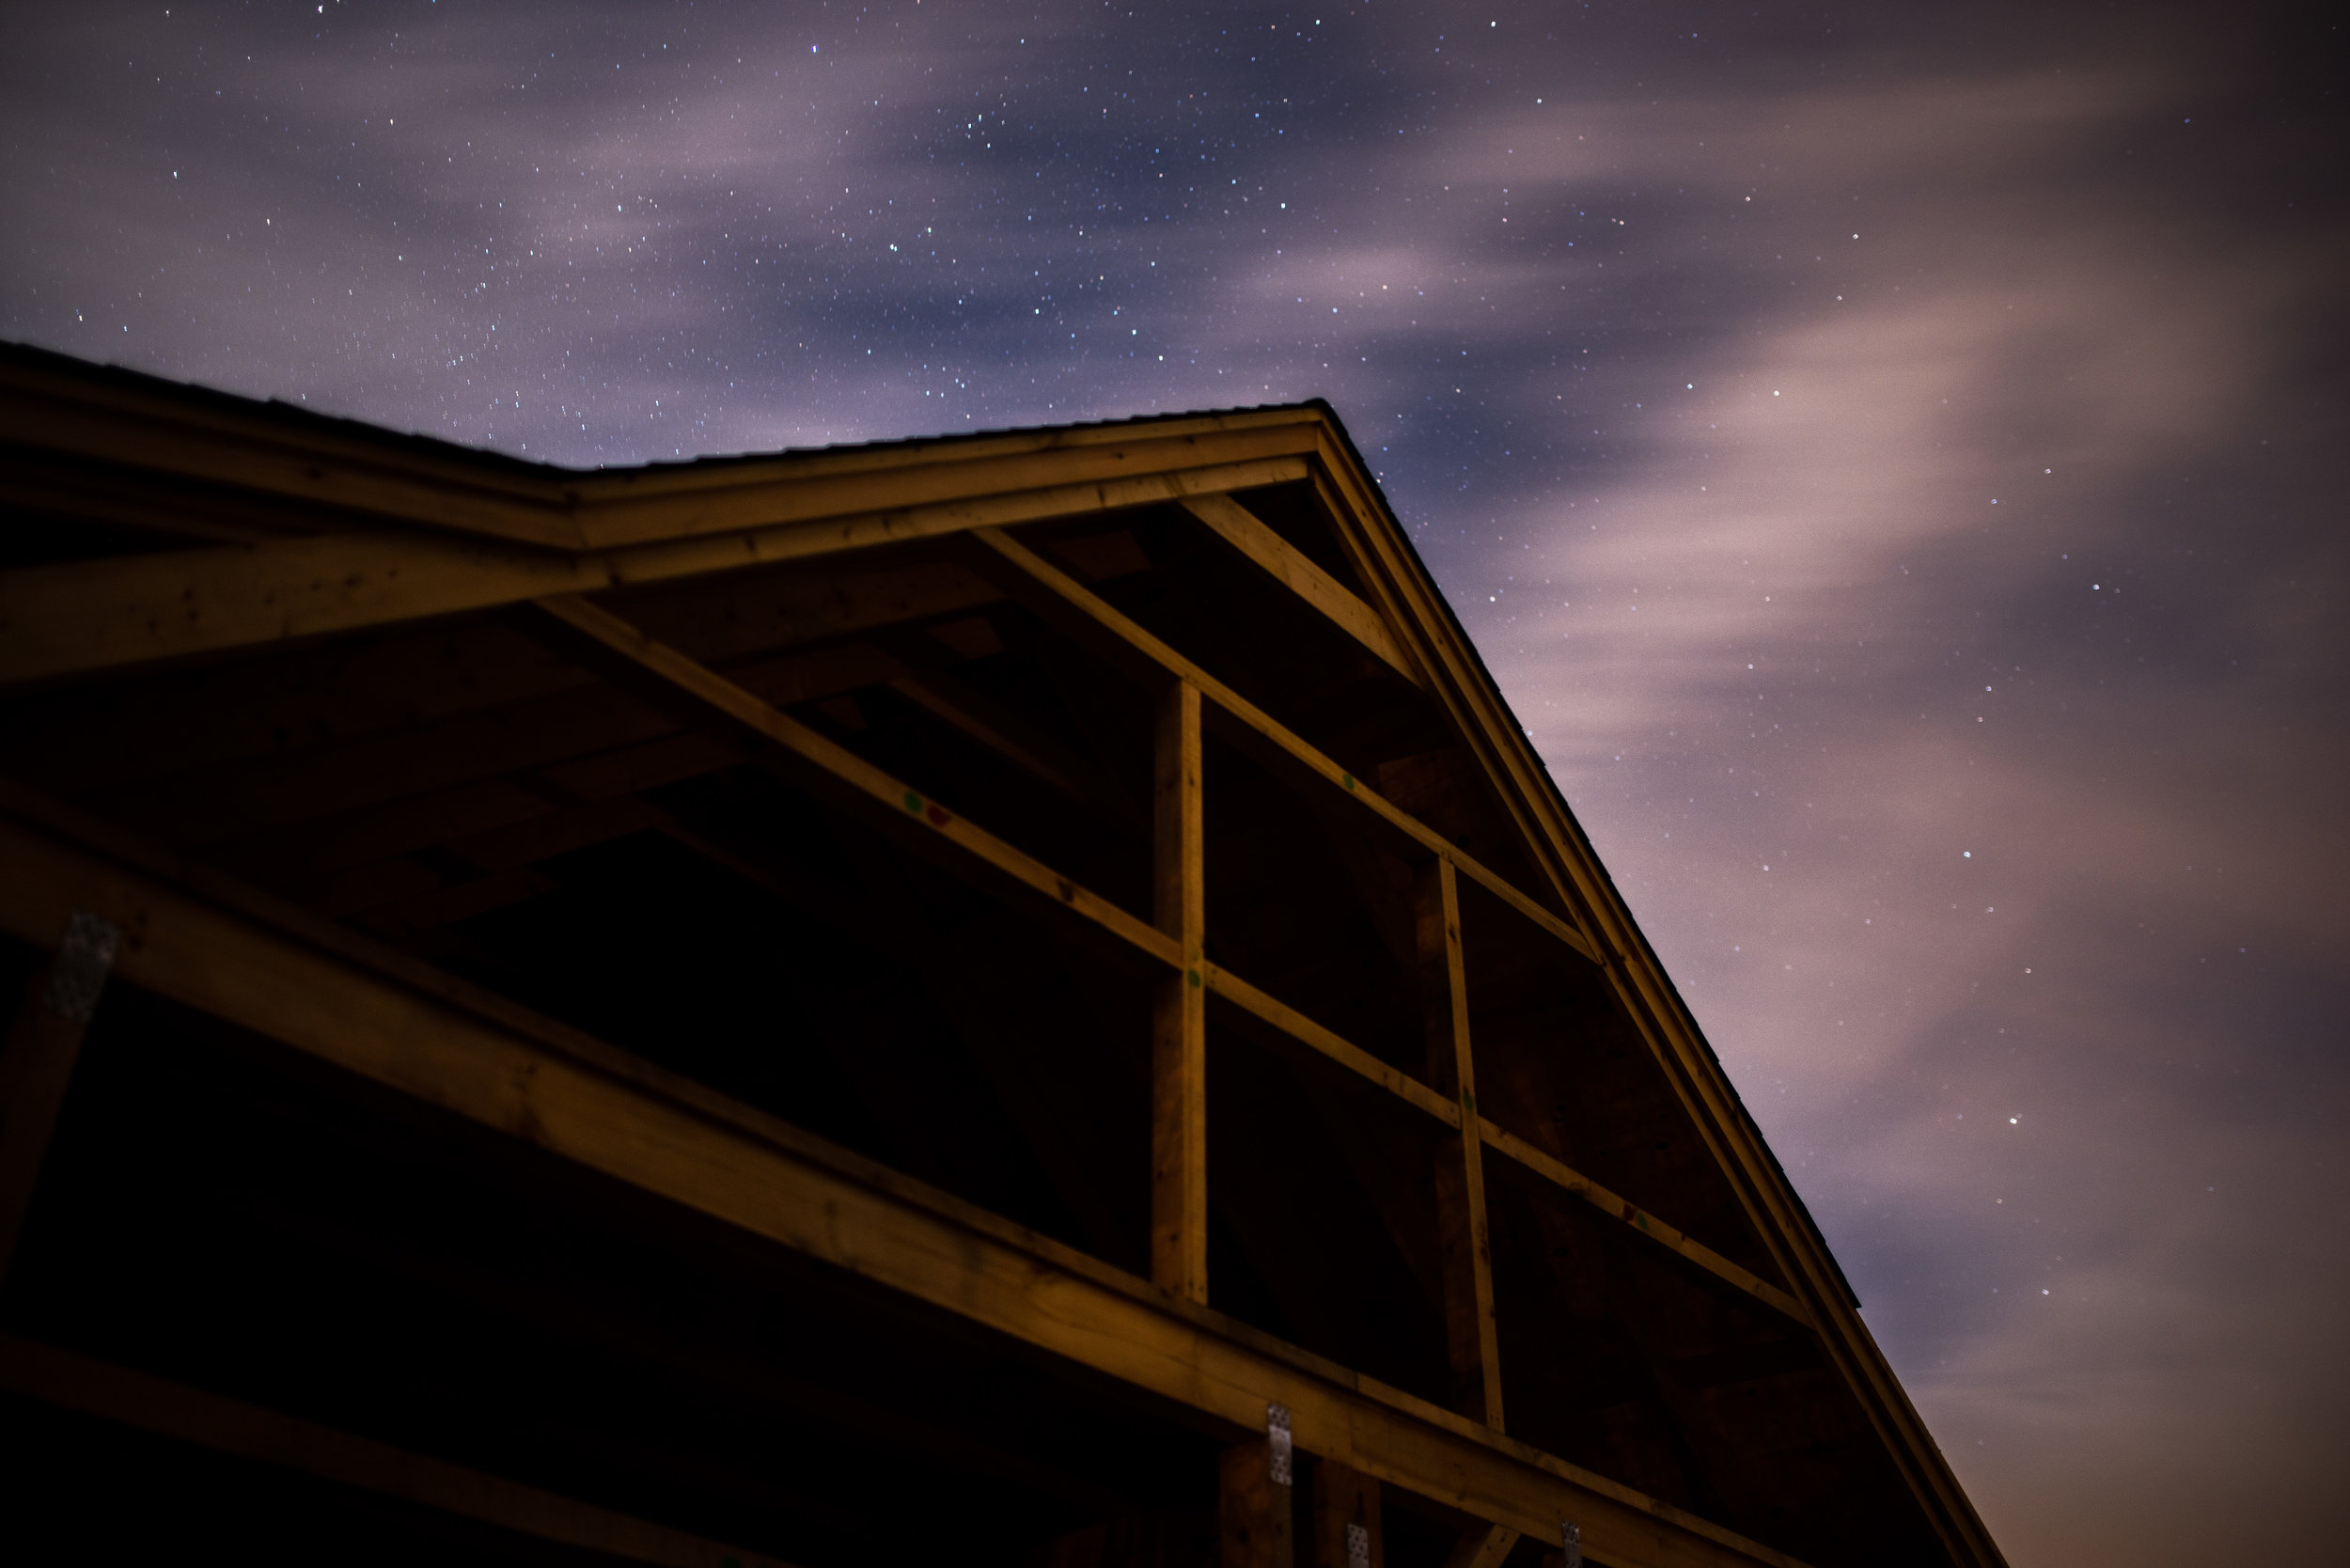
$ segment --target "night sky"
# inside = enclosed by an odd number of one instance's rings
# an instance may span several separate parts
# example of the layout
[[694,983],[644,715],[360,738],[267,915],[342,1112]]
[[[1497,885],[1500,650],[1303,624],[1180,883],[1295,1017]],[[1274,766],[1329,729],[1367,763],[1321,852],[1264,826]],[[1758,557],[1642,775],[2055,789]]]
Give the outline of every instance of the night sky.
[[1106,6],[344,3],[112,6],[11,7],[0,65],[0,337],[538,459],[589,465],[1327,397],[1352,431],[1853,1278],[1874,1333],[2015,1564],[2339,1563],[2350,1520],[2350,1185],[2345,1170],[2350,652],[2343,632],[2350,206],[2342,197],[2342,32],[2311,10],[1604,5]]

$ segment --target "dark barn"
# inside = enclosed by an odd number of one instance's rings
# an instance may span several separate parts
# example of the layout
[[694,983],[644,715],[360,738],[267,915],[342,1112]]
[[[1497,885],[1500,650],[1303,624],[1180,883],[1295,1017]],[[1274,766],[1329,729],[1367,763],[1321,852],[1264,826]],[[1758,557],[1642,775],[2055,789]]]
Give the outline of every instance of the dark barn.
[[0,1068],[0,1382],[11,1560],[228,1556],[246,1561],[1437,1568],[1528,1564],[1998,1565],[2001,1559],[1870,1337],[1833,1259],[1329,408],[1313,404],[593,472],[554,469],[10,348],[0,355],[0,962],[18,1008]]

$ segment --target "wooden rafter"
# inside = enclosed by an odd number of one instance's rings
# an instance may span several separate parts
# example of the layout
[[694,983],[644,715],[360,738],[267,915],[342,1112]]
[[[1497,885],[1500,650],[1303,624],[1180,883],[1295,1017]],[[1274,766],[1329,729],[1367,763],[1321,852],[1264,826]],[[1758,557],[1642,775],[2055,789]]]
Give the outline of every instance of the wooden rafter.
[[930,503],[918,506],[573,552],[501,541],[378,530],[0,571],[0,685],[84,674],[146,661],[207,653],[510,604],[551,594],[593,591],[1121,508],[1293,480],[1306,475],[1302,459],[1277,456],[1222,465]]
[[1183,505],[1202,525],[1412,683],[1424,684],[1424,680],[1378,612],[1230,496],[1219,494],[1189,497]]

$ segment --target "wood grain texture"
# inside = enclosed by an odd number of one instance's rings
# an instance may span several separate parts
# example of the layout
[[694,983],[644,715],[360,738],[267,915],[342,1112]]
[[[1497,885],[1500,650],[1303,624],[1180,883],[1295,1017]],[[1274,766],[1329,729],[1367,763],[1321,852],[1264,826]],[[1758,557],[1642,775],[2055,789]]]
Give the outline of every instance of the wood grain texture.
[[1159,698],[1154,735],[1154,899],[1157,928],[1179,949],[1176,967],[1154,983],[1152,1068],[1152,1267],[1154,1283],[1179,1296],[1203,1304],[1208,1298],[1208,1225],[1204,833],[1200,697],[1197,686],[1178,680]]

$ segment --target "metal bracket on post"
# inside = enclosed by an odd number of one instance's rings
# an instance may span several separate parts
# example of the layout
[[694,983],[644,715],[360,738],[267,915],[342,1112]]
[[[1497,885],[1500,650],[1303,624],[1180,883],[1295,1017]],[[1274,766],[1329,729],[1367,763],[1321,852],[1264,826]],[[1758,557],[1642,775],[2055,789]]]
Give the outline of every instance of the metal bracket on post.
[[1368,1529],[1363,1524],[1350,1523],[1345,1527],[1346,1568],[1371,1568],[1371,1540]]
[[1269,1403],[1267,1407],[1267,1430],[1270,1479],[1277,1485],[1287,1487],[1293,1485],[1293,1470],[1292,1416],[1288,1408],[1278,1403]]
[[1582,1560],[1579,1526],[1574,1523],[1561,1521],[1560,1531],[1563,1568],[1582,1568]]
[[116,923],[87,911],[76,910],[70,915],[51,965],[43,1000],[49,1012],[74,1025],[86,1025],[91,1020],[119,943],[120,929]]

